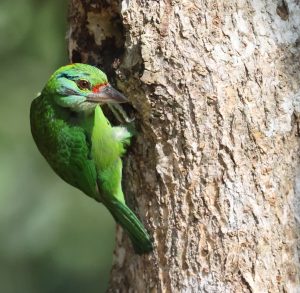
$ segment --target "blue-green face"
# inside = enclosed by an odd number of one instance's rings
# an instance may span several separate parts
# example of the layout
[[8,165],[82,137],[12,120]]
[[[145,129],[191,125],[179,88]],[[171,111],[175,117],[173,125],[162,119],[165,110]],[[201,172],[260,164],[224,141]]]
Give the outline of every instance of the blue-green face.
[[99,104],[112,103],[123,103],[128,101],[126,97],[109,85],[106,75],[102,71],[95,67],[85,64],[76,63],[70,65],[64,66],[58,69],[51,77],[44,89],[44,92],[53,97],[55,103],[64,108],[69,108],[77,112],[83,111],[87,111]]

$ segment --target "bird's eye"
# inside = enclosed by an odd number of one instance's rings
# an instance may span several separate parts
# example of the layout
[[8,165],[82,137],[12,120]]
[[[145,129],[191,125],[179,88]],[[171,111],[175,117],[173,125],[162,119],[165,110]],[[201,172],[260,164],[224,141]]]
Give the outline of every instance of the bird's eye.
[[89,82],[86,80],[77,80],[76,83],[79,89],[80,88],[82,90],[86,90],[86,89],[90,90],[91,89],[91,85],[90,82]]

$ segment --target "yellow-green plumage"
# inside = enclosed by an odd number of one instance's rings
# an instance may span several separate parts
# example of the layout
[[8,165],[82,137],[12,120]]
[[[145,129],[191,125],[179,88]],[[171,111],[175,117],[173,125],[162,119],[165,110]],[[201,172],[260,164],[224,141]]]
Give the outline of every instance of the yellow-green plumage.
[[122,164],[121,157],[125,150],[124,145],[128,144],[131,134],[124,126],[112,127],[104,115],[99,104],[121,102],[126,98],[108,85],[105,74],[95,67],[83,64],[73,64],[61,68],[52,75],[41,94],[32,102],[30,116],[32,135],[40,151],[57,174],[68,183],[81,190],[89,196],[103,203],[110,211],[115,219],[127,232],[137,253],[144,253],[152,250],[151,240],[146,230],[131,210],[126,206],[121,184],[122,174]]
[[[103,181],[102,187],[103,193],[109,193],[111,194],[120,201],[124,203],[124,197],[122,191],[121,183],[122,171],[122,162],[120,157],[125,151],[122,140],[118,140],[116,136],[113,128],[108,121],[101,110],[100,106],[96,106],[95,111],[94,117],[94,121],[92,133],[92,152],[93,158],[96,164],[97,169],[102,170],[102,172],[99,172],[99,177],[102,183]],[[127,132],[128,139],[131,133]]]

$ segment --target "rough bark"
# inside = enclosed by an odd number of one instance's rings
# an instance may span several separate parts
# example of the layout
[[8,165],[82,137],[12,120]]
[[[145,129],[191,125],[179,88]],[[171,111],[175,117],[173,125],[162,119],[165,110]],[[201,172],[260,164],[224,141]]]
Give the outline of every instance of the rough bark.
[[300,102],[300,5],[298,0],[186,1],[167,0],[155,1],[132,0],[98,1],[71,0],[70,9],[69,51],[71,60],[90,63],[101,67],[130,99],[136,111],[136,122],[139,132],[125,161],[123,184],[129,205],[134,209],[154,238],[155,248],[153,253],[143,256],[135,255],[126,235],[118,228],[115,255],[110,287],[110,292],[299,292],[299,263],[298,248],[300,205],[299,128]]

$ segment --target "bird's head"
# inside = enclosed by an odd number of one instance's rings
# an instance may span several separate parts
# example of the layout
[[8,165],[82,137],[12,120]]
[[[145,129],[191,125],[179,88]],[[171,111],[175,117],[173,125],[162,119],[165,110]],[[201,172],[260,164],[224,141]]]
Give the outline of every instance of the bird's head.
[[93,66],[79,63],[64,66],[58,69],[51,77],[44,88],[43,92],[52,98],[56,104],[62,107],[70,109],[77,112],[88,111],[93,108],[98,104],[104,104],[108,103],[111,104],[128,102],[127,98],[122,94],[116,90],[108,83],[107,76],[99,69]]

